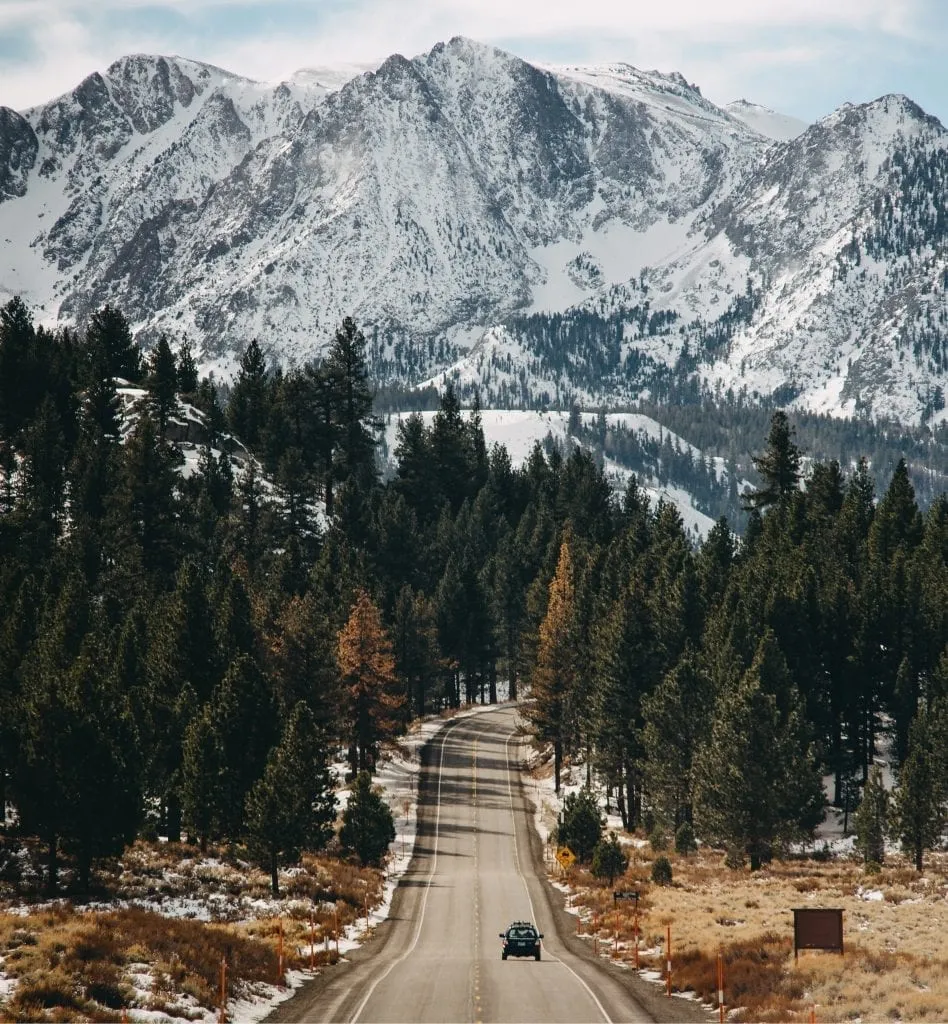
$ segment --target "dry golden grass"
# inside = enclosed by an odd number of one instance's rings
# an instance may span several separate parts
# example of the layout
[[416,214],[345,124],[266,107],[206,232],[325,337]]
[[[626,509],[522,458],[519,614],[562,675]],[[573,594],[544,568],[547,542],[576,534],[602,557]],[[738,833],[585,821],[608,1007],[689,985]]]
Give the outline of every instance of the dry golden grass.
[[[613,886],[640,890],[641,967],[664,971],[666,926],[671,926],[674,990],[694,992],[703,1002],[716,1005],[716,959],[719,952],[724,955],[729,1021],[807,1021],[813,1005],[819,1021],[947,1021],[948,1011],[948,863],[942,855],[930,855],[923,875],[901,861],[868,876],[859,862],[844,859],[822,862],[806,859],[775,861],[756,873],[726,869],[721,851],[704,851],[686,858],[669,853],[675,878],[671,887],[654,886],[648,881],[652,854],[642,847],[635,852],[627,875]],[[622,959],[633,960],[632,904],[613,906],[612,889],[602,886],[585,871],[574,871],[575,903],[581,907],[585,933],[597,932],[604,953],[610,949],[617,928]],[[819,951],[802,952],[796,962],[792,953],[794,907],[838,907],[843,909],[845,956]]]
[[[122,1011],[157,1010],[173,1016],[197,1018],[218,1005],[221,961],[227,962],[228,999],[238,995],[249,983],[281,983],[279,949],[282,941],[284,970],[336,961],[335,931],[359,923],[365,911],[378,905],[382,890],[382,874],[327,857],[305,856],[300,866],[284,875],[281,917],[271,916],[268,877],[224,850],[210,851],[210,860],[186,845],[137,843],[114,869],[123,895],[160,906],[162,900],[187,898],[208,909],[220,905],[219,920],[211,922],[168,916],[140,907],[84,911],[67,903],[38,907],[30,913],[0,913],[0,951],[4,972],[17,980],[16,990],[0,1012],[0,1021],[121,1021]],[[261,900],[263,918],[254,918],[252,900]]]

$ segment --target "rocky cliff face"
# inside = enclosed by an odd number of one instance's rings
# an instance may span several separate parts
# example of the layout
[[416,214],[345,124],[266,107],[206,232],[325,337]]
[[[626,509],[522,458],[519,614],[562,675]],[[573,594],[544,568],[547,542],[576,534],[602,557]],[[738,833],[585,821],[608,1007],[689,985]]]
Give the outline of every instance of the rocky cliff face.
[[[937,166],[945,141],[943,128],[903,97],[844,108],[793,138],[792,124],[749,104],[722,111],[682,78],[620,65],[541,67],[466,39],[453,39],[412,60],[396,55],[373,71],[306,72],[274,88],[179,58],[129,56],[44,107],[18,113],[0,108],[0,295],[21,294],[47,318],[81,323],[105,301],[122,306],[146,339],[161,331],[190,336],[210,357],[235,351],[257,336],[280,358],[303,360],[319,351],[343,316],[354,314],[373,336],[378,365],[418,378],[443,369],[449,352],[462,352],[456,371],[481,381],[488,396],[499,371],[482,357],[500,344],[524,402],[534,395],[531,341],[515,317],[530,312],[594,311],[613,320],[625,354],[666,369],[685,360],[706,379],[768,394],[778,387],[821,409],[894,413],[910,419],[929,411],[946,368],[938,335],[945,311],[941,223],[923,210],[944,206]],[[642,375],[611,374],[600,388],[570,385],[570,352],[563,351],[556,389],[610,402],[643,385]],[[916,227],[910,252],[899,238],[906,219]],[[663,313],[663,331],[641,316],[644,307]]]

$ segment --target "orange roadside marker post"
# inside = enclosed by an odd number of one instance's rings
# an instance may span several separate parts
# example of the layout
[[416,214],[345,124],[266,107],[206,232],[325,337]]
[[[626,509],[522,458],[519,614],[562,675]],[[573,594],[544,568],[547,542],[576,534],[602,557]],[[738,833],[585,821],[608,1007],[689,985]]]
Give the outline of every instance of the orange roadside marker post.
[[277,983],[279,987],[284,987],[285,980],[284,975],[284,935],[282,919],[280,917],[279,922],[278,955],[278,976]]
[[634,965],[637,970],[640,967],[639,952],[639,928],[638,903],[636,900],[634,910],[633,930],[634,936]]
[[723,954],[719,953],[717,957],[718,994],[719,1012],[719,1020],[720,1024],[724,1024],[725,1020],[724,985],[724,967]]
[[219,1024],[226,1024],[227,1019],[226,1014],[226,974],[227,970],[226,959],[222,958],[221,962],[220,981],[220,1003]]
[[671,997],[672,968],[671,949],[671,928],[668,924],[666,938],[666,992],[667,996]]

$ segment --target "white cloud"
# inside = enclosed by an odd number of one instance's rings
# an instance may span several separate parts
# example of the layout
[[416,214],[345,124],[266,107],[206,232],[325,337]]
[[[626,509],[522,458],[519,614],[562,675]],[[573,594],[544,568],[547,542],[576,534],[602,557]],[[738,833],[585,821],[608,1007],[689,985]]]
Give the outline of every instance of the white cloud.
[[[103,68],[124,53],[139,51],[177,53],[214,63],[251,77],[276,80],[305,65],[375,59],[399,51],[411,57],[456,34],[510,46],[523,56],[536,59],[622,59],[641,66],[680,71],[713,98],[722,102],[746,91],[747,78],[789,66],[828,74],[819,64],[843,36],[852,49],[868,38],[917,39],[932,0],[617,0],[401,0],[364,0],[339,6],[307,0],[282,0],[283,24],[274,24],[273,10],[259,0],[100,0],[96,11],[122,13],[121,25],[133,24],[136,9],[165,9],[192,28],[186,34],[91,31],[88,20],[89,5],[69,0],[0,0],[0,36],[27,30],[37,57],[25,63],[0,61],[0,103],[21,108],[71,89],[90,71]],[[229,33],[198,34],[197,24],[225,18],[238,7],[241,21],[251,25],[254,8],[260,11],[259,29],[241,38]],[[720,55],[708,56],[710,47],[720,47]]]

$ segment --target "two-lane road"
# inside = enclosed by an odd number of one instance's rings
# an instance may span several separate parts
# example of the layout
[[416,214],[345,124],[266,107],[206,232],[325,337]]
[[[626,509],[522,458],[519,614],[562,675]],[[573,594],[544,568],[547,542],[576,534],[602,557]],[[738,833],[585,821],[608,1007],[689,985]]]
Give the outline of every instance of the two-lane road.
[[[529,824],[519,780],[516,709],[510,707],[454,721],[429,745],[419,800],[419,833],[412,863],[397,892],[389,921],[379,929],[380,934],[349,962],[331,969],[274,1013],[272,1021],[408,1022],[651,1021],[627,987],[590,959],[572,954],[558,938],[546,887],[535,875],[529,851]],[[514,919],[533,920],[544,934],[542,961],[510,959],[502,962],[500,933]]]

